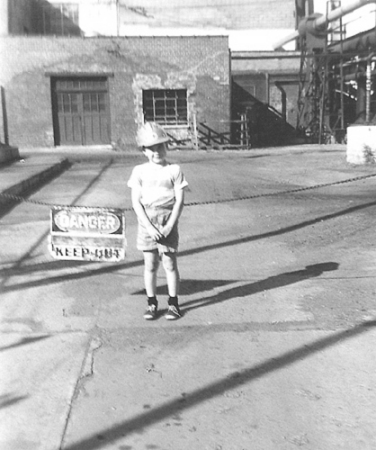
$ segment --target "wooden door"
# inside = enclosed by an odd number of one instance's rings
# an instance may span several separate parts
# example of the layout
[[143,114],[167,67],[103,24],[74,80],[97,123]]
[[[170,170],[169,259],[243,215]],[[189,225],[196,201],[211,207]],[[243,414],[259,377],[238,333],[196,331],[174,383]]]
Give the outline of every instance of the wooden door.
[[107,85],[107,79],[102,77],[86,77],[84,78],[62,78],[56,79],[53,85],[54,95],[54,103],[53,107],[54,113],[55,145],[102,145],[110,143],[110,128],[108,90]]

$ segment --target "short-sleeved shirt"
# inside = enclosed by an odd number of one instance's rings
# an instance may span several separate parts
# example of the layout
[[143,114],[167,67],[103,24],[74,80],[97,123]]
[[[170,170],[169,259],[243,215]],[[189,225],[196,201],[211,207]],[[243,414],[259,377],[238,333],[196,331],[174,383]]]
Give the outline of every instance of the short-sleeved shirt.
[[141,204],[146,208],[161,208],[172,209],[175,202],[175,190],[184,189],[188,184],[182,171],[179,165],[175,164],[157,165],[148,162],[134,167],[130,178],[128,182],[128,187],[132,188],[137,187],[141,187]]

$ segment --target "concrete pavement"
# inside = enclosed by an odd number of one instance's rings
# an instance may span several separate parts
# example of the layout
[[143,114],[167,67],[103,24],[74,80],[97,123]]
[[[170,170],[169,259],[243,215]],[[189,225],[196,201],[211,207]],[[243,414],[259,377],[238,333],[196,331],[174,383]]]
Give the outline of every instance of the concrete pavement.
[[4,213],[15,204],[17,203],[17,197],[22,197],[30,195],[33,191],[49,181],[70,166],[68,159],[56,156],[50,154],[46,155],[40,155],[32,153],[22,152],[18,158],[12,159],[0,165],[0,214]]
[[[3,243],[1,262],[1,347],[0,448],[6,450],[151,450],[260,450],[375,449],[376,443],[373,431],[376,419],[375,362],[374,252],[373,247],[376,178],[284,196],[262,197],[262,194],[339,181],[376,172],[374,167],[351,167],[344,162],[344,149],[308,147],[257,150],[251,152],[171,153],[171,158],[181,163],[190,183],[187,204],[181,223],[180,263],[183,319],[171,324],[162,318],[149,324],[141,318],[145,300],[142,285],[142,260],[133,243],[137,225],[131,213],[127,215],[128,250],[125,262],[117,264],[54,262],[45,251],[45,237],[49,216],[33,211],[32,205],[22,204],[1,220],[0,238]],[[125,184],[134,161],[119,160],[107,165],[105,160],[96,167],[78,164],[49,183],[37,197],[58,201],[130,206]],[[161,307],[165,308],[166,283],[162,275],[159,284]],[[224,200],[259,193],[261,197],[232,203]],[[15,247],[7,243],[11,239],[18,241]]]

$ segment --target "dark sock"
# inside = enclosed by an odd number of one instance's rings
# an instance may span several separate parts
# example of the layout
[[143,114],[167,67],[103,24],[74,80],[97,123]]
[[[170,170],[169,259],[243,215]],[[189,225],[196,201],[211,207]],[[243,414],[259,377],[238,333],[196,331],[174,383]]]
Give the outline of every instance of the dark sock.
[[178,298],[177,296],[173,297],[170,296],[168,300],[168,305],[178,306]]
[[158,304],[156,296],[152,297],[148,297],[148,303],[149,307],[150,305],[154,305],[158,306]]

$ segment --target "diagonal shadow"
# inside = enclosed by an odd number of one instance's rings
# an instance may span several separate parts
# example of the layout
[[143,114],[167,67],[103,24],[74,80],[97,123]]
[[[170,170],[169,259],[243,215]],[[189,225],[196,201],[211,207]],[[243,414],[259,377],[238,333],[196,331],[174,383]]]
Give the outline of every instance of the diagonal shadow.
[[[264,280],[236,287],[213,295],[208,297],[182,303],[182,313],[195,309],[219,303],[239,297],[243,297],[253,295],[259,292],[265,291],[293,284],[311,278],[320,276],[323,272],[337,270],[340,264],[333,262],[328,262],[312,265],[308,265],[305,269],[292,272],[289,272],[269,277]],[[186,305],[192,305],[187,307]]]
[[123,422],[115,425],[108,429],[100,431],[95,435],[61,448],[65,450],[95,450],[124,438],[128,435],[162,421],[179,412],[190,409],[224,393],[258,379],[270,373],[278,371],[312,355],[346,340],[351,339],[368,331],[376,326],[376,321],[367,321],[354,327],[317,340],[290,351],[284,353],[277,357],[271,358],[261,363],[243,370],[234,372],[221,379],[189,393],[185,393],[181,398],[177,398]]
[[[59,167],[52,167],[47,173],[46,171],[43,177],[42,177],[44,185],[41,187],[45,187],[48,182],[50,182],[62,174],[72,166],[71,162],[65,159],[61,163]],[[0,196],[0,219],[4,217],[17,207],[22,201],[9,198],[5,197],[1,198]],[[22,198],[27,199],[32,195],[40,190],[41,188],[40,184],[33,186],[33,183],[30,183],[32,187],[29,188],[27,192],[22,195]],[[4,191],[5,194],[10,192]],[[9,165],[13,164],[12,161]]]
[[48,338],[51,336],[46,335],[44,336],[30,337],[26,337],[21,339],[17,342],[13,344],[6,346],[0,347],[0,352],[3,351],[29,344],[43,340]]
[[[181,295],[190,295],[192,294],[211,290],[216,288],[225,286],[233,283],[238,280],[214,279],[201,280],[195,279],[182,279],[179,284],[180,285],[179,289]],[[167,285],[157,286],[157,295],[168,295]],[[145,289],[141,289],[131,293],[131,295],[138,295],[145,294]]]
[[187,250],[179,253],[179,255],[187,256],[193,254],[206,251],[245,243],[276,236],[298,230],[318,223],[323,222],[367,208],[374,206],[376,206],[376,201],[372,201],[364,204],[355,206],[333,213],[325,215],[283,228],[251,236],[239,238],[221,243],[209,244],[205,246],[202,246],[196,249]]
[[[105,172],[111,167],[115,160],[111,159],[88,184],[84,190],[76,197],[72,203],[72,206],[76,204],[100,179]],[[24,261],[28,259],[34,250],[45,240],[49,233],[49,230],[44,233],[20,259],[8,270],[19,271]],[[7,281],[11,275],[7,275],[1,282],[0,287],[4,288]]]
[[9,394],[3,394],[5,395],[0,395],[0,409],[2,409],[13,405],[27,398],[27,396],[13,396]]
[[[14,261],[13,264],[6,267],[0,268],[0,276],[14,276],[21,275],[30,274],[41,271],[56,270],[67,268],[74,268],[88,265],[92,262],[88,261],[62,260],[52,260],[54,261],[39,262],[18,267],[16,265],[18,261]],[[29,259],[32,260],[31,256]]]
[[[259,234],[217,243],[209,244],[191,249],[186,250],[179,252],[179,257],[187,256],[208,251],[241,244],[251,242],[276,236],[291,232],[319,223],[326,221],[367,208],[372,207],[376,205],[376,201],[372,201],[364,204],[355,206],[333,213],[325,215],[280,229]],[[44,277],[41,279],[16,284],[18,285],[5,286],[1,287],[3,292],[8,292],[26,289],[33,287],[47,285],[69,280],[75,280],[103,274],[110,273],[143,265],[142,259],[126,263],[119,263],[111,265],[107,265],[102,268],[90,270],[81,273],[60,275],[48,278]],[[38,245],[41,243],[39,239]]]

